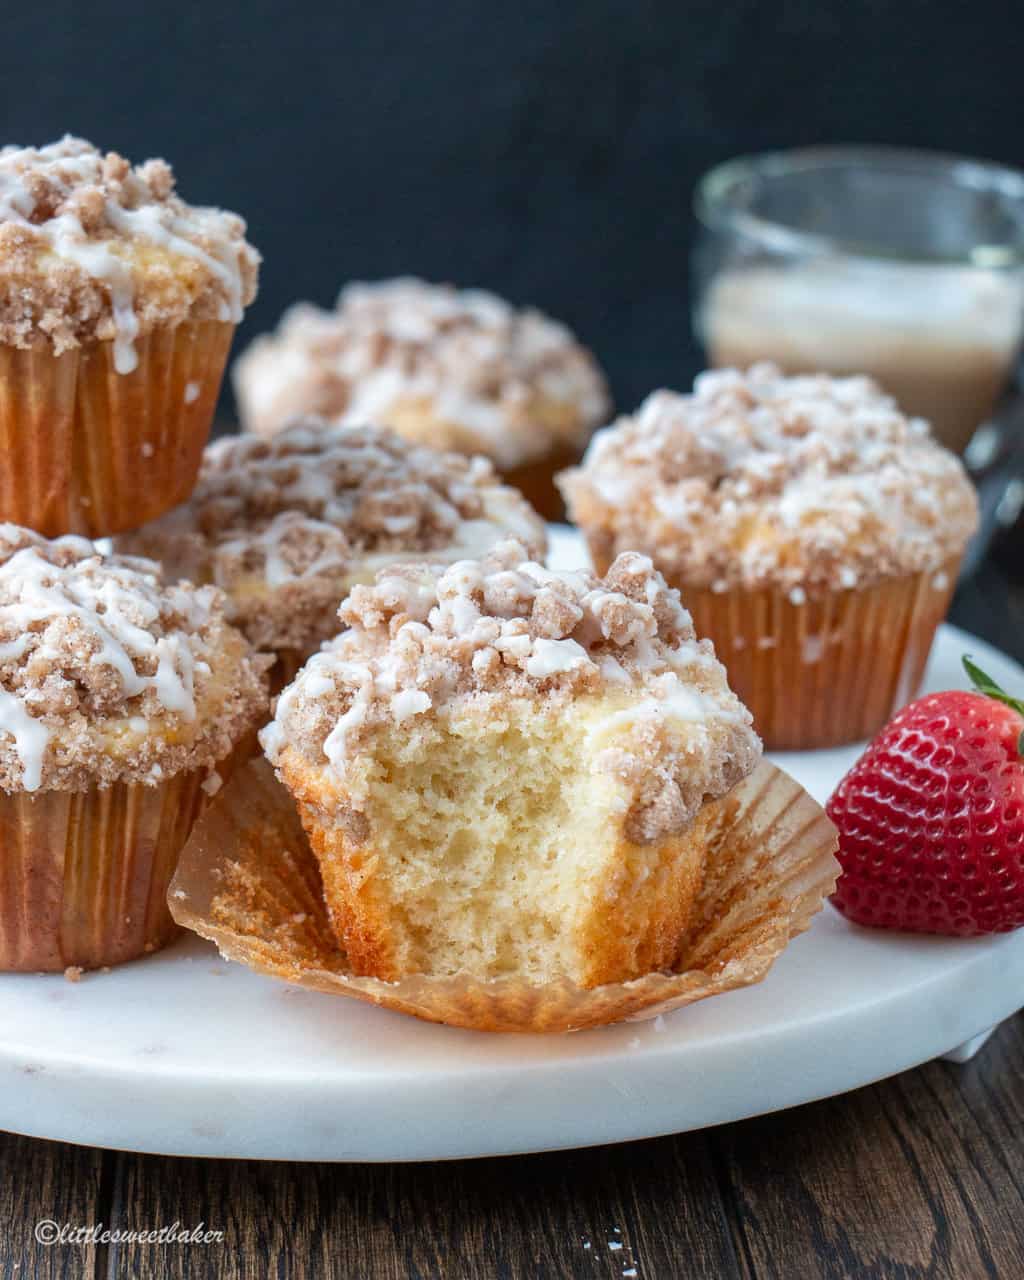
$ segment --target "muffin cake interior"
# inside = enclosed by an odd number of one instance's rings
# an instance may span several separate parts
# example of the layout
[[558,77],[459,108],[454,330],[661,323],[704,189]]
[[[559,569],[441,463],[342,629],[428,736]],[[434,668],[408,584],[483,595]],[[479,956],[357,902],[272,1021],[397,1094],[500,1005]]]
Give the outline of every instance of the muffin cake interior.
[[280,700],[275,721],[261,736],[267,753],[294,794],[321,865],[329,907],[356,971],[392,978],[411,973],[517,976],[538,983],[564,976],[582,986],[617,981],[670,964],[704,866],[702,832],[710,799],[723,795],[755,766],[760,746],[709,645],[696,640],[688,615],[643,556],[622,555],[603,581],[584,573],[555,573],[527,560],[523,547],[508,542],[482,562],[464,561],[447,569],[401,566],[354,590],[340,612],[350,629],[310,661]]
[[589,769],[604,730],[613,737],[615,716],[628,715],[628,704],[613,712],[602,699],[589,699],[579,706],[540,709],[529,699],[512,703],[498,716],[486,712],[430,723],[411,735],[396,729],[378,739],[367,804],[378,874],[388,877],[399,905],[403,939],[394,959],[402,971],[453,974],[465,969],[495,977],[518,974],[540,983],[565,975],[579,982],[589,977],[579,944],[598,916],[606,916],[621,889],[631,898],[631,908],[614,919],[614,948],[628,969],[639,973],[648,968],[650,924],[670,883],[677,847],[660,840],[641,844],[622,841],[620,799],[607,780]]

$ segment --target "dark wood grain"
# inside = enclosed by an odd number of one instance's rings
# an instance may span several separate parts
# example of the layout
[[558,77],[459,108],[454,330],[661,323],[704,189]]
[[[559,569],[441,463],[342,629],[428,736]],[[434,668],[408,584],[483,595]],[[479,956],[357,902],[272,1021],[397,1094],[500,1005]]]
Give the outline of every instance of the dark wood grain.
[[962,1067],[937,1062],[850,1095],[723,1129],[713,1135],[725,1186],[731,1199],[737,1252],[747,1261],[747,1274],[758,1277],[938,1277],[967,1278],[1024,1276],[1024,1232],[1021,1220],[1024,1186],[1024,1077],[1021,1068],[1024,1026],[1019,1016],[1004,1025],[975,1062]]
[[[226,1233],[223,1244],[201,1247],[112,1246],[106,1257],[83,1252],[80,1269],[45,1250],[39,1274],[150,1277],[374,1277],[382,1280],[497,1277],[622,1277],[635,1268],[637,1278],[686,1277],[950,1277],[956,1280],[1024,1275],[1024,1017],[1004,1025],[976,1061],[962,1067],[933,1063],[845,1097],[703,1133],[609,1148],[499,1160],[404,1166],[298,1165],[117,1155],[108,1222],[121,1229],[204,1222]],[[88,1212],[82,1189],[99,1200],[103,1166],[90,1152],[11,1139],[39,1168],[31,1201],[10,1204],[8,1221],[47,1215],[51,1195],[69,1215]],[[25,1264],[40,1256],[23,1238],[4,1247]]]
[[34,1233],[37,1222],[45,1220],[88,1227],[107,1219],[111,1203],[111,1181],[115,1158],[113,1153],[35,1140],[0,1132],[0,1279],[5,1280],[75,1280],[96,1274],[105,1264],[105,1249],[92,1245],[54,1245],[47,1247],[37,1242]]
[[465,1276],[466,1280],[556,1276],[621,1277],[633,1269],[644,1278],[695,1275],[729,1278],[740,1274],[705,1134],[614,1148],[509,1159],[411,1166],[285,1165],[124,1157],[114,1219],[205,1221],[226,1231],[224,1247],[201,1251],[126,1249],[118,1253],[116,1275],[164,1277],[207,1275],[231,1278],[251,1275],[255,1258],[262,1272],[285,1280],[306,1275],[392,1279]]

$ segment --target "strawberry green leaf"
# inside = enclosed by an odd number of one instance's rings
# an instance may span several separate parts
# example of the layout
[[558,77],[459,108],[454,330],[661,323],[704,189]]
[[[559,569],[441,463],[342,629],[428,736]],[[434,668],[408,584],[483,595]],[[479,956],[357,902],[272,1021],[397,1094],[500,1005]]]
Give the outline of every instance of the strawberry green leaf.
[[[976,692],[995,699],[1024,716],[1024,700],[1015,698],[1008,694],[988,675],[979,668],[970,657],[963,655],[962,662],[965,670]],[[1024,758],[1024,730],[1022,730],[1018,743],[1018,752]]]

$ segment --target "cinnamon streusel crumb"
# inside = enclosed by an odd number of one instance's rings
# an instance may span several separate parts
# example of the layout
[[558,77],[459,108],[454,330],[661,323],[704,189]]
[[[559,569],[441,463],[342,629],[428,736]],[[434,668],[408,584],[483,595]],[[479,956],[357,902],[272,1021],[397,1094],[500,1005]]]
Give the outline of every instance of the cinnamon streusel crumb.
[[257,339],[234,366],[235,386],[244,425],[262,434],[270,434],[292,415],[308,412],[345,417],[351,422],[382,421],[410,438],[467,453],[483,452],[504,469],[514,468],[561,447],[581,447],[594,427],[606,419],[609,403],[605,382],[592,357],[564,326],[533,309],[517,310],[495,295],[481,290],[461,290],[405,278],[373,284],[352,284],[343,290],[333,313],[302,303],[286,312],[276,333]]
[[175,193],[173,172],[164,160],[152,159],[135,167],[114,152],[104,154],[82,139],[69,137],[39,149],[8,146],[0,150],[0,342],[22,349],[48,342],[57,356],[90,341],[115,340],[118,372],[129,373],[134,366],[133,341],[140,334],[189,319],[237,323],[256,291],[259,254],[245,241],[245,221],[221,209],[189,206]]
[[78,790],[120,782],[156,783],[183,770],[210,766],[227,755],[243,733],[257,723],[265,709],[264,660],[252,654],[243,637],[224,621],[222,594],[213,588],[194,589],[190,584],[163,585],[156,565],[148,561],[101,556],[87,540],[71,536],[49,541],[16,526],[0,524],[0,785],[5,791]]
[[581,526],[599,559],[633,546],[645,549],[674,581],[725,590],[734,585],[849,588],[886,576],[934,569],[961,552],[977,523],[977,501],[959,459],[933,440],[924,421],[907,418],[868,377],[784,376],[767,362],[744,372],[725,370],[700,374],[690,396],[659,390],[633,414],[596,435],[581,466],[563,474],[559,482],[573,518]]
[[521,538],[535,555],[544,552],[546,537],[543,524],[517,492],[500,483],[488,461],[412,446],[391,432],[378,427],[345,427],[314,419],[293,422],[270,442],[249,435],[220,441],[208,447],[199,481],[191,500],[151,525],[117,540],[117,549],[159,558],[168,575],[218,585],[228,594],[228,616],[258,648],[309,650],[338,631],[337,607],[355,581],[370,581],[379,566],[406,556],[444,563],[482,552],[509,535]]
[[408,739],[440,716],[480,715],[499,722],[514,704],[569,710],[585,706],[596,714],[592,766],[623,790],[628,839],[645,844],[684,829],[708,797],[720,796],[753,768],[761,750],[747,711],[729,689],[710,642],[696,640],[689,615],[644,555],[621,554],[602,580],[584,572],[554,572],[530,561],[520,543],[506,542],[481,561],[463,561],[448,567],[402,566],[381,572],[373,586],[356,587],[339,612],[349,629],[310,661],[280,699],[275,720],[261,735],[268,757],[288,775],[290,785],[307,770],[327,770],[349,797],[346,821],[355,839],[363,829],[359,805],[375,739],[398,724]]

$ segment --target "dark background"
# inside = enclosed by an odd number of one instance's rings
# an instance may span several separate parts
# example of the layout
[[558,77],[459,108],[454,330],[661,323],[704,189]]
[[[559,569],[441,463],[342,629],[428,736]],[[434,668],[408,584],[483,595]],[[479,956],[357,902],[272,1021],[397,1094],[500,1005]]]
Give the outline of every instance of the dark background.
[[565,319],[591,343],[610,372],[617,401],[627,409],[656,384],[683,385],[700,365],[686,310],[692,185],[705,168],[736,153],[798,144],[855,141],[921,145],[1024,163],[1020,3],[937,4],[926,0],[808,0],[787,4],[742,0],[660,3],[650,0],[454,0],[290,5],[259,0],[149,6],[58,1],[6,8],[0,40],[0,139],[38,145],[70,130],[137,160],[157,153],[173,162],[185,198],[240,211],[265,259],[261,292],[244,325],[242,341],[273,325],[282,308],[299,296],[330,304],[344,280],[410,273],[489,288]]

